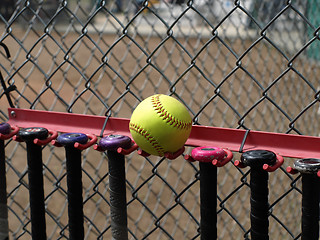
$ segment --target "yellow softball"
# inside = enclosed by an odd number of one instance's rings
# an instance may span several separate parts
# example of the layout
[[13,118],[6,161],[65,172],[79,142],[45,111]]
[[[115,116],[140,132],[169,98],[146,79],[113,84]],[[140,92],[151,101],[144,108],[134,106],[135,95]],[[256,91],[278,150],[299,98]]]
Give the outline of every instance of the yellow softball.
[[190,134],[192,126],[192,120],[188,111],[184,105],[173,97],[161,94],[157,94],[149,97],[144,100],[137,106],[132,115],[130,121],[129,128],[133,139],[142,150],[152,155],[163,156],[165,152],[173,153],[183,147]]

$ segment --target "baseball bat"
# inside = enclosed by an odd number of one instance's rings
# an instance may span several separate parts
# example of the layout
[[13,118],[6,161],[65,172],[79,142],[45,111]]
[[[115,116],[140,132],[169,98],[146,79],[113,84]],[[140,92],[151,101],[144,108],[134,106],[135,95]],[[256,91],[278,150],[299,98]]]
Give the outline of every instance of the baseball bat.
[[44,198],[43,177],[42,147],[34,143],[34,139],[38,139],[42,140],[48,138],[48,130],[44,128],[25,128],[18,131],[18,136],[22,141],[26,142],[27,152],[27,159],[28,171],[30,208],[31,220],[31,232],[33,240],[43,240],[47,238],[46,233],[45,206]]
[[12,137],[16,134],[18,133],[19,128],[17,127],[12,127],[7,123],[0,123],[0,240],[8,240],[9,238],[9,229],[8,218],[7,197],[7,192],[6,185],[7,187],[6,173],[5,152],[5,144],[4,140],[10,139]]
[[110,135],[101,139],[98,145],[99,150],[103,151],[107,150],[108,163],[109,169],[109,181],[110,201],[111,223],[112,240],[128,240],[127,213],[126,189],[125,164],[125,159],[124,155],[117,152],[117,148],[121,148],[125,149],[131,147],[131,140],[129,137],[121,135]]
[[67,191],[68,205],[69,226],[70,236],[70,240],[79,240],[84,239],[83,212],[82,182],[81,157],[81,151],[72,147],[65,147],[66,155],[66,160],[67,178],[67,185],[68,193]]
[[276,154],[270,151],[264,150],[254,150],[245,152],[241,156],[241,160],[244,165],[251,167],[250,178],[250,186],[251,194],[250,198],[251,210],[250,214],[251,226],[250,232],[251,236],[251,240],[269,240],[269,209],[268,194],[269,196],[268,181],[269,177],[268,172],[263,169],[264,164],[273,165],[276,163],[277,158]]
[[0,140],[0,239],[3,240],[7,240],[9,239],[8,230],[8,218],[7,201],[6,182],[5,155],[4,144],[4,140]]
[[217,239],[217,167],[221,167],[223,166],[232,159],[233,155],[230,151],[215,147],[199,147],[192,150],[191,156],[187,155],[185,157],[186,160],[192,160],[199,161],[200,185],[200,236],[201,240],[210,240]]
[[86,144],[88,140],[87,135],[80,133],[66,133],[61,135],[57,138],[56,142],[65,148],[66,163],[67,181],[67,188],[68,210],[69,240],[80,240],[84,239],[84,225],[83,202],[83,198],[82,193],[83,189],[82,180],[82,170],[81,163],[82,161],[81,150],[75,147],[75,143]]
[[319,176],[312,174],[302,174],[302,231],[301,240],[319,240],[319,187],[320,189],[319,180]]
[[308,158],[306,159],[300,159],[296,160],[294,164],[294,168],[288,167],[287,170],[288,172],[293,173],[300,172],[302,180],[302,205],[301,228],[301,240],[319,240],[319,208],[320,180],[320,159]]

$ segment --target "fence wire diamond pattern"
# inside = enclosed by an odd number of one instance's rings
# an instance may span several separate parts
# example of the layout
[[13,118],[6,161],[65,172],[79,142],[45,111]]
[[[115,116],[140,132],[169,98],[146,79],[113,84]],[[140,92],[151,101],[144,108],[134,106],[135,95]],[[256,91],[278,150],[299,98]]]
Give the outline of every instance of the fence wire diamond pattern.
[[[320,126],[318,121],[320,96],[318,75],[319,71],[319,1],[313,0],[279,1],[244,1],[201,0],[197,1],[155,0],[146,1],[124,0],[111,1],[97,0],[19,0],[0,2],[1,43],[8,45],[11,57],[7,59],[5,52],[1,51],[0,71],[3,76],[0,98],[1,102],[0,121],[8,121],[7,107],[11,107],[129,118],[133,110],[141,100],[155,93],[169,94],[183,102],[190,112],[194,124],[239,129],[245,129],[304,135],[318,136]],[[199,170],[197,164],[184,161],[182,156],[175,161],[154,157],[142,157],[133,153],[126,159],[126,177],[129,239],[199,239],[200,212],[199,207]],[[85,239],[111,239],[109,178],[106,156],[88,148],[83,153],[82,167],[85,225]],[[249,239],[250,228],[249,209],[249,169],[240,169],[231,164],[218,170],[218,225],[219,239]],[[301,186],[300,176],[289,175],[284,169],[293,161],[287,158],[284,166],[270,177],[270,239],[300,239],[300,210]],[[5,143],[7,185],[10,235],[12,239],[31,239],[30,208],[28,200],[28,184],[25,146],[12,140]],[[68,239],[66,173],[63,149],[48,145],[43,148],[46,216],[48,239]],[[241,157],[235,152],[235,160]]]

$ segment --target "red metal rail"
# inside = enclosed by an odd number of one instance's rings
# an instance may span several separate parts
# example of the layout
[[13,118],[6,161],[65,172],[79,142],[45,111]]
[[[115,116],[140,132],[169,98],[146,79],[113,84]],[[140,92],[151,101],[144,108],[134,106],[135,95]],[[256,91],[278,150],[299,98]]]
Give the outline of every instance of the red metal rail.
[[[60,132],[79,132],[89,134],[100,135],[104,123],[107,118],[99,116],[42,111],[26,109],[9,108],[9,124],[20,127],[44,127],[50,130],[54,130]],[[247,136],[245,143],[243,147],[243,151],[258,149],[262,149],[269,150],[286,157],[303,158],[320,158],[320,138],[316,137],[256,131],[250,131]],[[189,146],[216,146],[222,148],[227,148],[232,151],[239,151],[246,132],[245,130],[202,126],[193,126],[191,134],[186,144]],[[103,135],[118,134],[130,136],[129,127],[129,119],[110,117],[105,128]]]

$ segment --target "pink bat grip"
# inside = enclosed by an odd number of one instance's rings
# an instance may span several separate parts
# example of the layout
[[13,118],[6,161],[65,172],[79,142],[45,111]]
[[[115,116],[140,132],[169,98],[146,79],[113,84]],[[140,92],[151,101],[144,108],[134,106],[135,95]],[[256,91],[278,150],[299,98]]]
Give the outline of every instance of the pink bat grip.
[[205,146],[203,147],[198,147],[193,149],[191,153],[191,157],[195,160],[201,162],[213,162],[211,161],[216,160],[220,161],[223,160],[226,154],[224,150],[220,148],[216,147],[211,147]]

